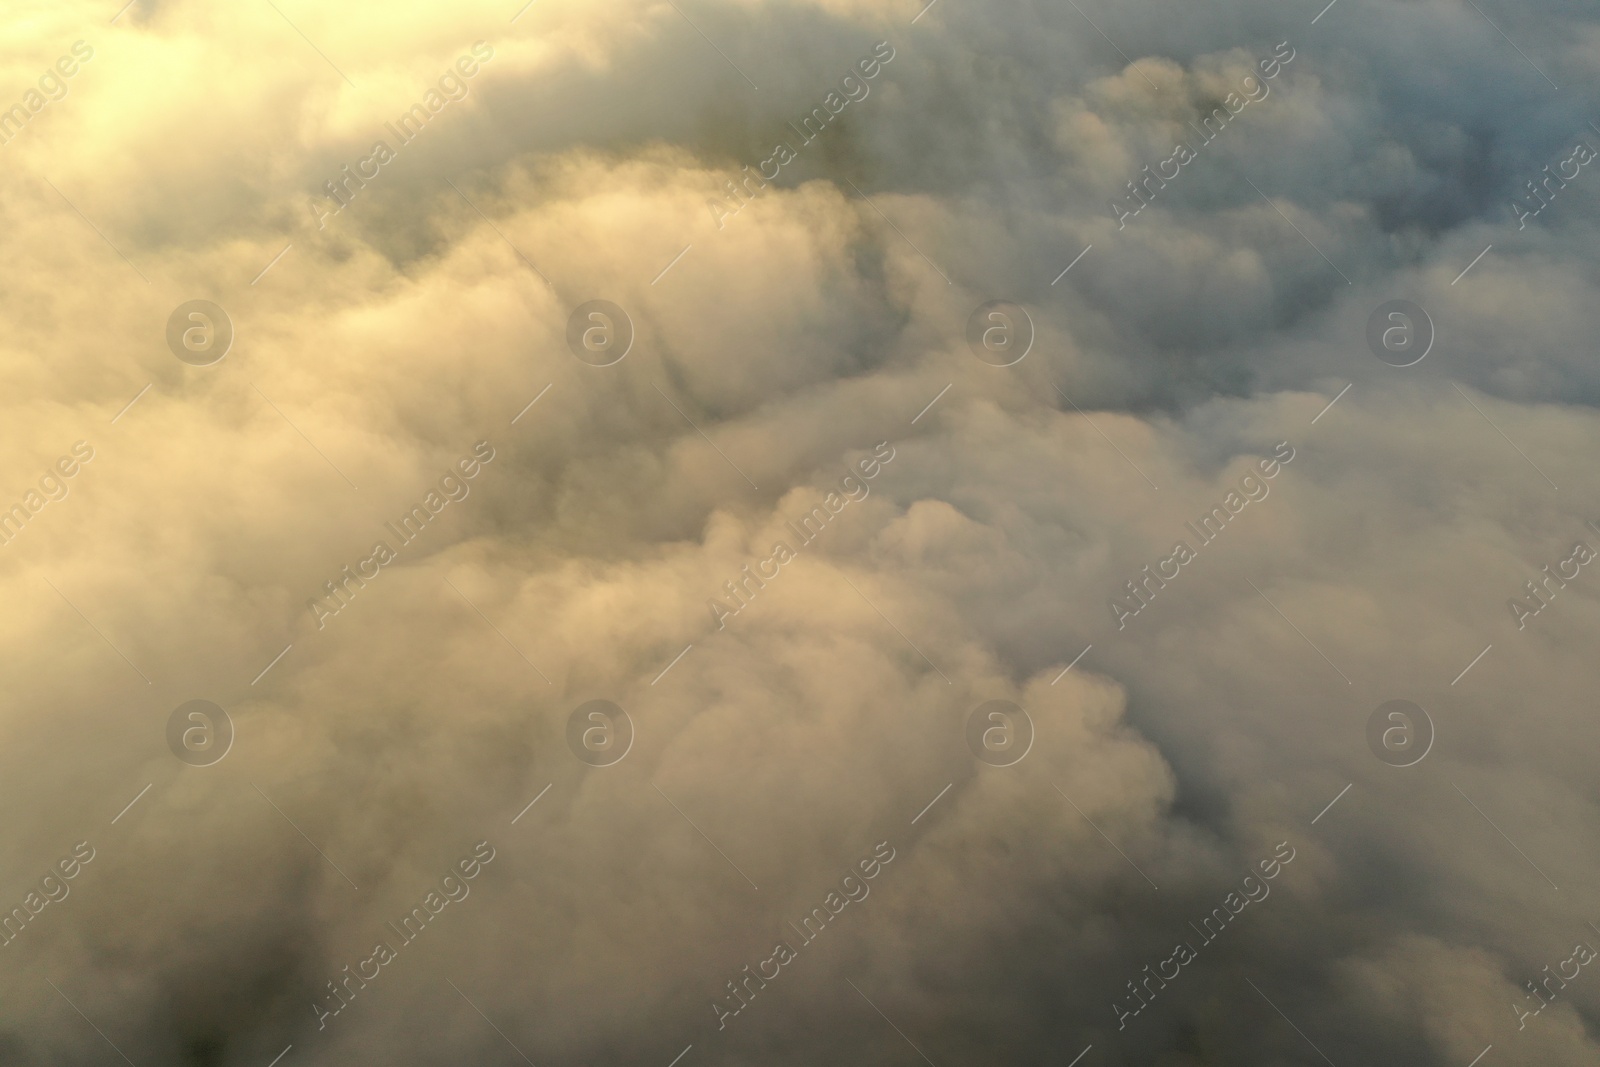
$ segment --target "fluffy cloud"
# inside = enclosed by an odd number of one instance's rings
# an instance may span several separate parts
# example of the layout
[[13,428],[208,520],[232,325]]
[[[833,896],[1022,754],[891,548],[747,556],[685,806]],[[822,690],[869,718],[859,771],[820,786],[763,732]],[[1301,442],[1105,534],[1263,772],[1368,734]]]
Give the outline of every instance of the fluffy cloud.
[[[1282,5],[1019,8],[869,3],[310,5],[138,1],[121,13],[82,3],[21,5],[0,64],[0,100],[19,100],[79,40],[95,55],[5,143],[0,438],[20,529],[2,548],[0,796],[16,816],[0,843],[5,929],[0,1059],[7,1063],[292,1063],[625,1062],[805,1063],[832,1054],[900,1063],[1059,1058],[1105,1063],[1469,1062],[1481,1052],[1557,1065],[1593,1062],[1600,981],[1581,971],[1519,1028],[1531,989],[1595,931],[1594,722],[1587,713],[1594,575],[1546,577],[1579,541],[1600,545],[1593,360],[1597,176],[1585,168],[1521,229],[1510,205],[1591,130],[1600,25],[1575,3],[1486,10],[1443,2],[1285,12]],[[884,441],[895,457],[729,619],[707,607]],[[1295,57],[1123,227],[1112,206],[1285,43]],[[496,858],[366,985],[349,976],[479,841]],[[1366,351],[1368,316],[1396,297],[1424,305],[1438,334],[1424,362],[1398,370]],[[1424,706],[1437,736],[1421,764],[1396,769],[1368,749],[1368,717],[1391,698]],[[968,350],[968,316],[991,298],[1025,306],[1036,335],[1024,361],[999,369]],[[226,359],[196,367],[168,351],[168,316],[194,298],[225,307],[236,333]],[[635,335],[625,360],[599,368],[568,351],[568,317],[597,298],[625,308]],[[186,765],[167,746],[172,709],[199,698],[227,709],[233,747],[213,766]],[[628,711],[632,748],[613,766],[586,765],[569,748],[569,715],[596,697]],[[1033,743],[1020,763],[994,767],[969,748],[969,714],[989,699],[1025,707]],[[880,40],[895,56],[810,144],[794,128]],[[795,927],[882,841],[896,856],[812,943]],[[484,48],[494,53],[407,144],[386,127]],[[734,215],[707,209],[779,142],[804,150]],[[1296,856],[1214,939],[1201,924],[1278,847]],[[799,952],[730,1019],[715,1009],[779,941]],[[448,507],[420,503],[480,441],[493,455]],[[78,441],[95,455],[40,509],[25,496]],[[1223,506],[1246,472],[1292,448],[1263,498]],[[58,900],[38,887],[80,841],[96,851]],[[1144,984],[1178,942],[1195,951],[1177,980]],[[383,139],[395,157],[362,183],[339,184]],[[1520,627],[1507,602],[1534,582],[1546,605]],[[1195,552],[1174,578],[1147,575],[1181,540]],[[1234,513],[1214,540],[1190,529],[1216,505]],[[391,530],[417,504],[435,512],[412,539]],[[350,577],[382,542],[394,561]]]

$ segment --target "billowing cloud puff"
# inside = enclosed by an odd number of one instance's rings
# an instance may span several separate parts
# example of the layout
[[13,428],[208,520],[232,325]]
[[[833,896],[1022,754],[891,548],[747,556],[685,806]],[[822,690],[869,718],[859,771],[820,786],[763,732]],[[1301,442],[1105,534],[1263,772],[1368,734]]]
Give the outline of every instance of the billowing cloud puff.
[[1600,26],[1583,6],[1181,4],[985,6],[872,2],[392,5],[136,1],[121,11],[80,3],[20,5],[0,59],[5,286],[0,288],[0,585],[13,609],[0,616],[0,797],[14,816],[0,842],[0,1062],[42,1064],[807,1063],[834,1057],[886,1062],[1591,1064],[1597,1055],[1595,723],[1588,711],[1600,514],[1593,350]]

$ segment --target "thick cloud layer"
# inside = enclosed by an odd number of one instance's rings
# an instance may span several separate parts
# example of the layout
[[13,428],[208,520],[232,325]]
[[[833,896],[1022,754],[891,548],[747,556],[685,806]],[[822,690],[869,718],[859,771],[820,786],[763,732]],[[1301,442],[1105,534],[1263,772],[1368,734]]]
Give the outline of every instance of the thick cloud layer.
[[[0,848],[0,1064],[260,1065],[977,1063],[1591,1065],[1600,1053],[1598,727],[1591,711],[1600,512],[1596,361],[1600,20],[1582,3],[1000,4],[885,2],[381,5],[21,2],[0,50],[1,449],[0,800],[13,815]],[[1369,340],[1394,326],[1432,342],[1416,364]],[[973,342],[1000,321],[1026,355]]]

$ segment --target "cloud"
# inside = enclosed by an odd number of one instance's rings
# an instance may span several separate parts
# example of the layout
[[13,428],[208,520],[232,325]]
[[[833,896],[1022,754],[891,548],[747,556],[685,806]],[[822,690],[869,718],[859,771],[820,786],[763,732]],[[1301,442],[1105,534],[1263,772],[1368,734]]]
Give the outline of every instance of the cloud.
[[[1597,985],[1583,973],[1521,1030],[1514,1005],[1592,929],[1591,575],[1555,569],[1597,531],[1591,251],[1599,178],[1583,169],[1524,227],[1508,206],[1589,131],[1599,33],[1589,10],[1555,2],[1517,11],[1425,4],[1296,12],[1248,2],[1210,10],[820,4],[227,7],[141,0],[120,15],[79,3],[20,9],[0,85],[15,100],[80,39],[95,55],[6,145],[0,499],[22,507],[2,547],[0,798],[16,816],[0,848],[5,931],[0,1058],[21,1064],[156,1063],[290,1063],[613,1062],[808,1062],[832,1054],[908,1063],[1095,1056],[1084,1063],[1469,1062],[1481,1052],[1555,1064],[1593,1062]],[[882,41],[895,57],[734,216],[710,210]],[[1438,334],[1423,362],[1400,370],[1367,351],[1368,317],[1393,298],[1425,306]],[[1436,736],[1423,762],[1396,769],[1368,748],[1368,718],[1392,698],[1421,704]],[[235,330],[225,359],[199,367],[168,350],[168,317],[195,298],[219,303]],[[1035,343],[1006,369],[973,357],[968,318],[990,299],[1026,307]],[[174,758],[168,719],[196,698],[226,709],[233,747],[208,768]],[[569,317],[591,299],[624,308],[634,344],[606,368],[569,351]],[[627,711],[632,747],[610,767],[576,759],[569,717],[592,698]],[[1004,768],[978,758],[969,717],[991,699],[1026,709],[1027,756]],[[412,944],[393,926],[482,841],[496,857]],[[896,855],[812,942],[795,925],[878,847]],[[481,68],[404,144],[388,128],[466,54]],[[1296,858],[1213,939],[1202,923],[1277,848]],[[1122,227],[1112,205],[1183,141],[1195,154]],[[732,980],[797,940],[797,958],[720,1023]],[[60,499],[34,510],[26,494],[79,441],[93,450]],[[81,841],[97,855],[48,905],[28,896]],[[1294,453],[1248,506],[1224,503],[1263,458]],[[1289,48],[1267,94],[1234,111],[1226,97]],[[448,507],[425,500],[470,455],[490,456]],[[382,140],[395,156],[374,174],[329,193]],[[1198,951],[1169,984],[1142,983],[1183,942]],[[744,575],[792,537],[795,558],[759,585]],[[398,949],[376,979],[349,979],[380,942]],[[1180,541],[1195,554],[1174,576],[1149,577]],[[802,542],[792,526],[820,506],[827,528]],[[1219,505],[1230,518],[1215,538],[1192,528]],[[852,470],[867,494],[829,505]],[[1531,582],[1545,606],[1517,624]]]

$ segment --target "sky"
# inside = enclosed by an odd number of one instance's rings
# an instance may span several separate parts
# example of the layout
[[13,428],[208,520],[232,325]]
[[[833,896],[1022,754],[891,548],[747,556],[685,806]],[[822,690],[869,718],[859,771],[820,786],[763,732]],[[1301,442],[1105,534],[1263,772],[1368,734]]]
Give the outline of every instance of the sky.
[[1273,1],[671,0],[410,2],[14,0],[0,20],[0,593],[0,1065],[217,1067],[894,1065],[1579,1067],[1600,1056],[1600,722],[1593,713],[1600,596],[1600,300],[1600,15],[1571,0]]

